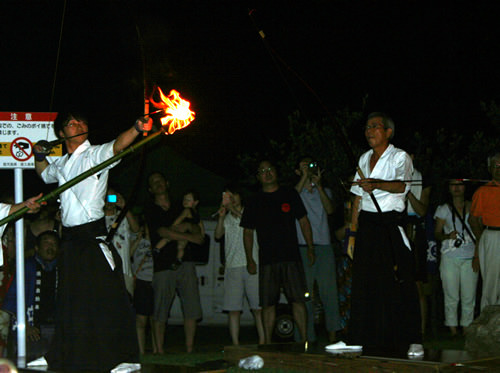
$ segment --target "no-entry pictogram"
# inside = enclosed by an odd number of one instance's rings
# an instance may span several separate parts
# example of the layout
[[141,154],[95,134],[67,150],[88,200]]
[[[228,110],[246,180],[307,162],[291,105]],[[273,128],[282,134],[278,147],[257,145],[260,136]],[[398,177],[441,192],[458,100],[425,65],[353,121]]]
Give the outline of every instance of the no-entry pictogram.
[[30,140],[25,137],[20,137],[15,139],[11,143],[10,150],[12,157],[18,161],[23,162],[28,160],[32,156],[33,146]]

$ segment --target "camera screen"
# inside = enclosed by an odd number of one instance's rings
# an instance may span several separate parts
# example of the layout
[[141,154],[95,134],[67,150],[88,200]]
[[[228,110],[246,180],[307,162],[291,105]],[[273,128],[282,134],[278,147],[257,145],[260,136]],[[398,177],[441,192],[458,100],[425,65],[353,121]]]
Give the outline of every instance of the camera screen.
[[115,195],[107,195],[107,202],[112,203],[116,203],[117,201],[117,196]]

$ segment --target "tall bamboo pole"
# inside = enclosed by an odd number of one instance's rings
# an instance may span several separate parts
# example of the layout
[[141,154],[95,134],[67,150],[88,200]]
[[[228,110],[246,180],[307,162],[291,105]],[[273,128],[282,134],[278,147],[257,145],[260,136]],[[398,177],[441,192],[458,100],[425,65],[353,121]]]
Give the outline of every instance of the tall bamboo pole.
[[[124,150],[107,160],[88,170],[74,178],[37,200],[40,203],[44,202],[56,197],[60,194],[78,183],[100,171],[108,166],[140,148],[161,134],[167,134],[162,126],[162,129],[144,138],[140,141]],[[25,214],[29,210],[27,206],[8,216],[0,221],[0,226],[1,226],[19,218]]]

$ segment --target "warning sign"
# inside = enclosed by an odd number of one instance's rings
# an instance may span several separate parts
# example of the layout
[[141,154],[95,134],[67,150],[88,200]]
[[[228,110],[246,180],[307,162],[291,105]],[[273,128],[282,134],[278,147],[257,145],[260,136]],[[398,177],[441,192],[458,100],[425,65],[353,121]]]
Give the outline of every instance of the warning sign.
[[[57,113],[23,112],[0,112],[0,169],[10,169],[14,168],[33,169],[34,167],[33,146],[37,141],[42,140],[52,141],[57,139],[54,130],[54,123]],[[62,145],[58,145],[51,150],[50,157],[58,157],[62,156]]]
[[23,162],[28,160],[32,156],[32,152],[33,146],[29,139],[21,137],[16,139],[11,142],[10,150],[12,157],[18,161]]

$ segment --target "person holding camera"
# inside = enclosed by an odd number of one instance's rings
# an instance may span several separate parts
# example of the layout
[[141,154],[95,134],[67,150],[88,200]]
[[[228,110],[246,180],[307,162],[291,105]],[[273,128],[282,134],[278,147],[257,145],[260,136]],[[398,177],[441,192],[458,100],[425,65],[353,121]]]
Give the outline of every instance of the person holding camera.
[[460,301],[461,308],[460,327],[467,328],[473,321],[476,296],[476,287],[478,279],[478,273],[474,272],[471,262],[474,256],[475,238],[468,221],[471,205],[470,201],[465,200],[465,185],[460,180],[450,179],[448,185],[451,201],[438,206],[434,215],[435,223],[435,238],[441,242],[441,259],[440,270],[443,288],[444,298],[445,325],[449,327],[453,337],[458,334],[458,305]]
[[[112,238],[112,242],[114,247],[117,251],[122,261],[122,268],[124,275],[125,286],[130,296],[133,296],[134,288],[130,249],[131,243],[140,227],[137,219],[133,213],[128,209],[124,219],[118,222],[118,218],[122,210],[127,206],[123,195],[110,186],[107,191],[104,208],[106,227],[108,232],[113,228],[116,228],[115,233]],[[119,224],[117,229],[115,224]]]
[[[308,291],[312,296],[315,280],[318,285],[319,296],[323,305],[325,313],[325,324],[328,334],[328,343],[334,343],[336,339],[336,331],[341,329],[337,285],[337,277],[335,259],[328,222],[328,216],[334,212],[334,206],[331,200],[332,194],[331,190],[323,187],[321,176],[322,172],[317,163],[310,157],[304,157],[299,161],[298,168],[294,171],[300,178],[295,187],[300,196],[305,207],[311,224],[316,261],[311,265],[307,259],[307,245],[297,220],[296,222],[299,245]],[[306,304],[308,325],[307,326],[308,341],[313,342],[317,340],[314,325],[314,314],[312,298]]]

